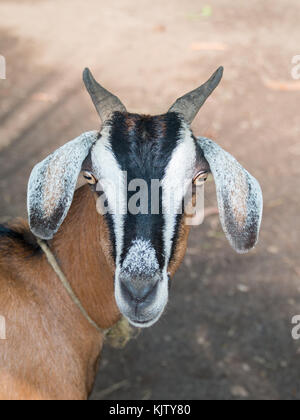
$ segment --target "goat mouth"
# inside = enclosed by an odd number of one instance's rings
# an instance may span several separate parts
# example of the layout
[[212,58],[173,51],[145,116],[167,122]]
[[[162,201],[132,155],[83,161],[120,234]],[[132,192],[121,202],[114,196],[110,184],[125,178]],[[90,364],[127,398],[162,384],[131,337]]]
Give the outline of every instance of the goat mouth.
[[150,323],[154,320],[152,319],[147,319],[149,320],[142,321],[136,320],[132,320],[132,322],[134,322],[136,324],[141,324],[141,325]]
[[134,327],[139,328],[147,328],[152,326],[156,321],[156,320],[141,321],[133,320],[129,320],[130,324]]
[[150,319],[144,320],[140,320],[127,318],[131,325],[138,328],[146,328],[150,327],[156,323],[159,319],[161,317],[162,313],[160,313],[155,317]]

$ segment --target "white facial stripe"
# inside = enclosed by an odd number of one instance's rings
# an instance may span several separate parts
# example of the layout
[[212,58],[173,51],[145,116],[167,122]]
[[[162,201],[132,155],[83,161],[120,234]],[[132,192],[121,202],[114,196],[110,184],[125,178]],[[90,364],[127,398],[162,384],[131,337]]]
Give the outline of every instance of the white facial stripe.
[[91,156],[96,175],[101,181],[101,185],[106,195],[114,223],[114,228],[116,239],[116,263],[118,267],[123,247],[124,235],[124,216],[126,213],[127,204],[126,199],[126,182],[125,173],[121,171],[121,169],[113,153],[110,142],[110,134],[111,128],[108,126],[102,129],[100,138],[95,145],[92,150]]
[[193,177],[196,163],[196,146],[191,134],[190,130],[186,124],[182,129],[181,141],[180,143],[173,152],[171,159],[166,169],[162,183],[163,187],[163,206],[165,223],[164,234],[165,260],[165,272],[167,269],[171,255],[173,240],[178,212],[179,212],[183,199]]

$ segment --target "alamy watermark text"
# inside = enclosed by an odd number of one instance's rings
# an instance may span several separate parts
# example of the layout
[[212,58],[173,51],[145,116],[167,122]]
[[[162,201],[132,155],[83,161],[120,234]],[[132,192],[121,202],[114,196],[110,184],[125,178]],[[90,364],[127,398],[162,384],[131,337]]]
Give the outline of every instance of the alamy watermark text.
[[6,79],[6,60],[4,56],[0,55],[0,79]]

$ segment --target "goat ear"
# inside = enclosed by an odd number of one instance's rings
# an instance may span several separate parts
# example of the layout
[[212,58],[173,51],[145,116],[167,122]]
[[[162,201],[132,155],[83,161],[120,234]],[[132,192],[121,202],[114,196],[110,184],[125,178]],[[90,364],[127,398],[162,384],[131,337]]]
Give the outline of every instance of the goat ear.
[[67,214],[72,202],[77,181],[83,162],[87,156],[91,147],[98,140],[98,133],[95,131],[85,133],[74,140],[67,143],[34,167],[29,180],[27,202],[30,227],[33,233],[40,238],[45,240],[52,239],[64,220]]
[[262,217],[263,205],[263,198],[261,188],[257,180],[246,171],[233,157],[214,142],[206,138],[198,137],[197,141],[209,165],[215,180],[218,204],[220,214],[220,218],[223,229],[232,247],[239,253],[245,253],[257,244]]

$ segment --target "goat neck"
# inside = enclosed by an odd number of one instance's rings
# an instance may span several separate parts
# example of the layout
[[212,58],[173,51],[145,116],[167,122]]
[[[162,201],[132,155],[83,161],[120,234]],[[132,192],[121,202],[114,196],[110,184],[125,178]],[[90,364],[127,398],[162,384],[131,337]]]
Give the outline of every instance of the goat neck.
[[97,213],[94,198],[88,187],[84,186],[76,191],[70,211],[60,230],[50,243],[50,245],[56,256],[75,293],[91,317],[100,327],[105,329],[110,327],[116,323],[120,317],[120,314],[115,303],[114,292],[114,273],[115,269],[111,251],[109,232],[104,218]]

